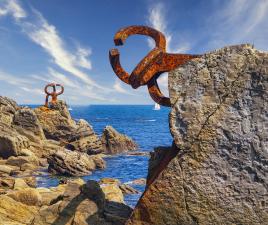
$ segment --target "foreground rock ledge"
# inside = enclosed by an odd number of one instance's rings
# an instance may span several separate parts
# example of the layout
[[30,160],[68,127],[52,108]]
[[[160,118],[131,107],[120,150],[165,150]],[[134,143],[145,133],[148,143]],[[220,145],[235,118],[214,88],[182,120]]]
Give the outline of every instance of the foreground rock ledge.
[[263,53],[248,45],[226,47],[205,55],[199,59],[193,60],[182,67],[172,71],[169,75],[169,88],[172,105],[170,117],[170,128],[176,145],[179,150],[177,154],[148,188],[140,200],[127,224],[150,225],[154,224],[185,225],[197,224],[201,225],[220,224],[268,224],[268,109],[267,102],[268,80],[268,53]]

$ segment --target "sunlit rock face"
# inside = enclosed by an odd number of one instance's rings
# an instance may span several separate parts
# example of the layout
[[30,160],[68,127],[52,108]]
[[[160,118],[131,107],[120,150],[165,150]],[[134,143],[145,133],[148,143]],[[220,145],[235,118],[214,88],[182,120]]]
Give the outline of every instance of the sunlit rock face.
[[65,147],[69,149],[90,154],[97,154],[103,152],[102,146],[102,142],[95,133],[93,129],[86,121],[81,119],[77,122],[72,119],[65,102],[60,100],[50,106],[50,108],[44,107],[35,108],[35,112],[40,122],[45,134],[46,138],[51,139],[58,141]]
[[138,145],[129,137],[125,135],[120,133],[112,127],[107,125],[103,131],[102,138],[102,142],[105,153],[110,154],[115,154],[125,152],[131,150],[136,150],[138,147]]
[[175,145],[178,149],[177,155],[171,160],[148,188],[140,200],[127,224],[187,225],[196,224],[202,225],[219,224],[268,224],[268,105],[267,101],[268,81],[268,53],[261,52],[248,45],[241,45],[228,47],[206,54],[202,58],[193,60],[169,73],[169,88],[172,106],[170,116],[170,130],[174,138]]

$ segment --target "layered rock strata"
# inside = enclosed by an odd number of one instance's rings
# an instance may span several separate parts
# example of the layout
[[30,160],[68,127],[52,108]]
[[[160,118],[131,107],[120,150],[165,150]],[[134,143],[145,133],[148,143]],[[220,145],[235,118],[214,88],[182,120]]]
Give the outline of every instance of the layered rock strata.
[[102,135],[102,139],[103,147],[105,151],[105,153],[110,154],[115,154],[128,151],[131,150],[135,150],[139,147],[137,145],[132,139],[125,135],[120,133],[110,126],[106,126],[104,130]]

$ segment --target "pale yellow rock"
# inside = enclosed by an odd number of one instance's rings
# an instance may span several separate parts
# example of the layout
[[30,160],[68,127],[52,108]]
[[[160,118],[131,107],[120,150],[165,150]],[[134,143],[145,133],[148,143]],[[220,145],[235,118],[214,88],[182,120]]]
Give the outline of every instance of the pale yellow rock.
[[16,201],[20,202],[26,205],[34,206],[38,206],[41,205],[41,196],[37,190],[33,188],[25,188],[27,189],[13,191],[8,193],[7,196],[10,197]]
[[25,181],[23,181],[25,180],[21,178],[17,178],[16,180],[15,178],[14,189],[15,190],[22,190],[26,188],[30,188],[29,187]]
[[9,175],[10,175],[13,170],[12,167],[5,165],[0,165],[0,172],[5,173]]
[[118,185],[114,184],[101,184],[100,186],[105,195],[105,198],[106,200],[115,202],[124,203],[124,199],[123,194],[121,190]]
[[41,205],[50,205],[55,203],[60,199],[62,198],[64,191],[64,189],[56,188],[52,189],[44,188],[38,188],[36,189],[41,197]]
[[9,197],[4,195],[0,195],[0,225],[30,225],[38,211],[37,207],[32,206],[28,206],[16,201]]

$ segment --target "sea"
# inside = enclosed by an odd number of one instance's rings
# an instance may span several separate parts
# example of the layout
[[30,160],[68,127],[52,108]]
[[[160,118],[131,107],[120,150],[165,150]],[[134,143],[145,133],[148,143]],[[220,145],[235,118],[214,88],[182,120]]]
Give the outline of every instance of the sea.
[[[101,136],[103,130],[107,125],[111,125],[118,131],[129,136],[137,143],[139,147],[138,151],[148,153],[154,150],[155,147],[160,146],[170,146],[172,143],[172,138],[170,134],[168,118],[170,109],[163,106],[160,110],[154,110],[154,105],[90,105],[88,106],[71,106],[71,115],[74,120],[84,119],[92,125],[95,133]],[[133,185],[131,181],[142,178],[146,178],[148,168],[149,154],[139,155],[131,155],[127,153],[119,154],[120,155],[108,156],[105,160],[108,166],[103,170],[96,170],[90,176],[81,177],[85,180],[99,180],[102,178],[114,178],[119,179],[122,183],[126,183],[140,191],[140,194],[125,195],[125,203],[134,208],[144,189],[145,185]],[[52,176],[46,173],[37,177],[38,185],[40,187],[50,187],[57,186],[62,177]]]

